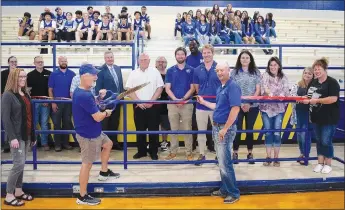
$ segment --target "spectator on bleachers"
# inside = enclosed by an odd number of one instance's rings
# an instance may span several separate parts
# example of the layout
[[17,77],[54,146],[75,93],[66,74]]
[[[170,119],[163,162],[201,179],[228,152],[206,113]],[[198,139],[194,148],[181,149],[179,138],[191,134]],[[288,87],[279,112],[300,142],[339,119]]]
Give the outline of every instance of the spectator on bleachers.
[[76,17],[74,21],[77,23],[77,27],[76,28],[80,25],[79,24],[83,22],[83,18],[82,15],[83,15],[82,11],[78,10],[75,12]]
[[108,40],[110,43],[113,38],[112,34],[113,28],[113,23],[112,25],[109,19],[109,16],[105,14],[102,18],[102,22],[99,23],[97,31],[96,41],[101,40]]
[[18,39],[22,39],[22,36],[28,36],[29,38],[29,40],[34,40],[36,35],[36,34],[33,29],[34,25],[34,23],[32,19],[31,18],[31,14],[29,12],[25,12],[23,18],[21,18],[20,17],[19,22]]
[[[122,41],[126,40],[128,43],[131,39],[131,33],[132,35],[131,25],[132,24],[128,23],[128,18],[127,20],[126,16],[120,16],[120,22],[118,24],[117,29],[117,33],[118,41]],[[139,32],[139,34],[143,35],[145,33]],[[134,22],[136,21],[135,19]],[[133,29],[134,31],[134,26]]]
[[93,11],[94,13],[93,8],[92,6],[88,6],[87,8],[87,12],[89,19],[89,20],[93,20]]
[[[35,56],[34,61],[35,69],[27,74],[27,86],[31,89],[30,93],[31,97],[38,96],[49,96],[48,89],[48,81],[51,71],[44,68],[44,62],[42,56]],[[35,128],[39,124],[42,130],[48,130],[48,122],[50,111],[50,105],[47,103],[36,103],[34,108],[35,110],[35,117],[36,121],[34,122]],[[41,140],[41,145],[46,152],[50,150],[48,143],[48,134],[40,134]]]
[[248,18],[248,19],[251,23],[251,17],[249,17],[248,12],[244,10],[241,15],[241,20],[243,24],[244,19],[247,18]]
[[181,33],[182,27],[182,22],[183,24],[182,19],[182,18],[180,13],[178,13],[176,18],[175,21],[174,36],[176,40],[177,32],[177,31],[181,31],[180,32],[182,38],[182,31]]
[[189,14],[187,14],[187,18],[185,23],[183,24],[182,29],[182,34],[184,42],[184,45],[185,47],[188,46],[190,40],[194,38],[196,38],[196,23],[192,21],[192,16]]
[[[139,67],[135,70],[131,71],[126,84],[126,89],[136,87],[134,86],[140,85],[147,82],[151,82],[148,85],[137,91],[128,96],[133,100],[157,100],[160,96],[162,92],[164,84],[161,76],[159,72],[154,68],[149,67],[150,59],[147,54],[144,53],[139,56]],[[159,105],[144,103],[134,104],[134,118],[135,126],[137,131],[155,131],[159,130]],[[158,160],[158,155],[159,135],[155,134],[149,134],[149,150],[147,147],[146,134],[137,134],[137,142],[138,152],[132,158],[137,159],[147,156],[148,151],[152,160]]]
[[93,19],[92,19],[95,25],[95,31],[97,35],[97,33],[99,24],[103,22],[101,21],[103,20],[99,19],[100,13],[99,11],[94,11],[93,14]]
[[276,23],[273,19],[273,14],[271,13],[267,13],[265,21],[265,24],[267,24],[269,29],[269,37],[273,37],[272,36],[275,38],[277,38],[276,32],[275,29]]
[[235,15],[234,20],[232,24],[231,30],[231,34],[230,39],[236,44],[243,44],[242,39],[242,26],[241,22],[240,17],[236,16]]
[[208,8],[206,8],[204,12],[204,13],[206,16],[207,18],[207,14],[212,11]]
[[[309,122],[309,105],[301,103],[293,103],[292,106],[292,115],[290,121],[291,125],[295,125],[297,129],[304,129],[308,128]],[[310,67],[306,67],[303,72],[301,80],[292,86],[290,93],[291,96],[306,96],[307,94],[308,87],[312,80],[313,80],[314,74],[313,69]],[[299,147],[300,154],[299,158],[304,158],[306,154],[309,158],[311,142],[311,135],[307,136],[305,132],[296,132],[298,145]],[[305,150],[305,143],[306,141],[310,142],[308,143],[309,147]],[[302,160],[300,161],[296,161],[298,162],[302,165],[304,165],[304,161]]]
[[[255,39],[258,44],[270,44],[269,34],[269,30],[268,26],[264,23],[264,20],[262,16],[260,16],[257,18],[257,22],[255,25],[254,31],[255,35]],[[273,50],[269,49],[269,50],[264,49],[265,54],[273,54]]]
[[[96,95],[98,95],[100,90],[103,89],[110,90],[115,93],[119,94],[124,91],[123,82],[122,72],[120,67],[114,64],[114,54],[110,51],[106,51],[104,54],[104,58],[105,64],[100,67],[101,72],[98,73],[98,77],[95,90],[96,90]],[[111,114],[110,117],[106,118],[102,123],[102,130],[117,130],[119,125],[121,105],[119,103]],[[118,137],[115,133],[115,135],[109,135],[109,136],[113,143],[113,149],[118,150],[122,150],[122,148],[118,142]],[[106,98],[110,97],[106,94]]]
[[110,9],[111,11],[110,6],[107,6],[105,7],[106,13],[107,16],[108,14],[110,22],[113,22],[115,18],[115,16],[111,13]]
[[78,42],[80,42],[81,39],[86,40],[90,43],[93,37],[93,34],[95,26],[94,21],[93,21],[89,19],[89,15],[88,13],[84,13],[83,16],[83,22],[81,22],[78,26],[77,30],[75,34],[76,40]]
[[200,22],[200,19],[202,14],[200,9],[199,8],[196,12],[196,16],[193,18],[198,22]]
[[229,44],[231,40],[230,39],[231,30],[232,26],[229,19],[227,15],[224,15],[223,18],[220,23],[220,31],[219,36],[222,41],[224,41],[225,44]]
[[209,25],[206,21],[206,17],[203,13],[200,17],[200,21],[197,25],[196,31],[199,43],[200,43],[201,47],[209,43]]
[[214,4],[212,10],[212,14],[216,15],[217,17],[218,13],[220,13],[220,9],[218,4]]
[[[261,92],[260,91],[261,74],[257,67],[253,56],[250,52],[245,50],[240,53],[237,60],[236,64],[234,68],[231,72],[231,76],[232,80],[236,82],[239,86],[241,90],[243,96],[259,96]],[[254,103],[242,103],[237,119],[237,130],[253,130],[254,125],[259,112],[258,105],[260,104]],[[248,152],[247,157],[248,161],[253,159],[253,153],[252,153],[254,141],[253,133],[246,133],[245,143],[247,144],[247,148]],[[240,145],[241,139],[241,133],[237,133],[235,139],[233,143],[233,154],[232,158],[234,162],[234,164],[238,164],[238,150]],[[243,127],[243,121],[245,117],[245,127]],[[254,160],[248,163],[250,164],[254,164]]]
[[25,162],[29,149],[36,143],[35,140],[32,121],[31,100],[28,92],[27,91],[27,86],[26,82],[27,76],[24,69],[16,68],[10,72],[3,96],[2,94],[1,107],[1,113],[2,121],[7,138],[11,146],[11,154],[13,162],[13,166],[8,175],[6,187],[6,197],[4,203],[5,205],[16,206],[20,206],[24,205],[23,200],[30,201],[34,199],[30,194],[24,193],[22,188],[23,184],[23,174],[25,166]]
[[[167,105],[165,102],[164,104],[160,104],[160,118],[159,116],[160,122],[160,128],[162,131],[166,131],[171,130],[170,124],[168,116],[168,112]],[[159,56],[156,60],[156,66],[155,64],[156,69],[160,72],[163,82],[165,82],[166,73],[167,61],[165,57],[161,56]],[[168,149],[168,142],[167,140],[168,134],[162,134],[162,143],[160,144],[162,152],[163,151],[167,151]],[[165,101],[169,100],[165,88],[164,88],[162,92],[161,97],[157,100],[165,100]]]
[[226,8],[227,14],[234,13],[233,8],[231,4],[228,4]]
[[208,12],[206,15],[207,19],[207,22],[210,23],[212,18],[212,12]]
[[[122,7],[120,14],[118,15],[118,19],[120,19],[120,16],[126,16],[128,19],[128,23],[132,23],[132,18],[130,14],[129,15],[127,7]],[[141,17],[141,14],[140,15]]]
[[72,18],[72,14],[71,12],[67,12],[66,15],[67,18],[63,23],[61,27],[62,30],[59,31],[57,35],[57,38],[58,42],[61,42],[61,40],[66,40],[64,41],[70,42],[71,40],[75,40],[75,32],[78,26],[78,23],[74,20]]
[[151,29],[150,18],[146,12],[147,10],[146,6],[142,6],[141,9],[141,17],[140,17],[143,21],[145,29],[145,31],[149,32],[148,33],[147,38],[149,40],[151,39],[150,34],[151,36]]
[[245,44],[255,44],[254,31],[253,26],[248,16],[243,19],[242,30],[242,39]]
[[255,11],[252,19],[251,20],[253,25],[255,25],[257,22],[257,20],[260,15],[259,11]]
[[58,33],[59,30],[61,30],[61,26],[62,26],[64,21],[65,21],[67,17],[66,18],[66,13],[62,11],[63,10],[59,7],[58,6],[55,10],[56,14],[56,25],[57,29],[56,32]]
[[[175,57],[177,64],[169,68],[166,75],[165,80],[165,85],[166,93],[168,94],[169,100],[176,101],[185,101],[190,99],[194,92],[193,81],[193,76],[194,68],[186,64],[186,59],[187,53],[186,49],[182,47],[178,47],[175,51]],[[193,104],[168,104],[168,115],[170,124],[172,130],[177,130],[190,131],[192,128],[192,122]],[[164,160],[171,160],[176,158],[177,152],[179,147],[178,134],[171,134],[170,149],[170,154]],[[188,161],[193,160],[192,148],[193,140],[191,134],[184,134],[183,137],[185,145],[186,151],[186,157]]]
[[222,20],[224,15],[220,12],[221,13],[218,13],[217,17],[216,15],[216,20],[220,23]]
[[38,40],[40,41],[44,40],[48,40],[48,42],[52,41],[55,37],[56,22],[53,19],[52,21],[51,13],[47,12],[44,16],[45,18],[42,22],[41,20],[39,35]]
[[141,13],[138,11],[137,10],[134,14],[135,18],[133,21],[133,24],[131,24],[132,30],[133,31],[132,35],[132,39],[134,39],[135,33],[138,27],[139,31],[139,35],[144,38],[145,38],[145,28],[143,20],[139,17],[141,17]]
[[183,12],[182,17],[182,22],[185,23],[187,18],[187,12]]
[[318,173],[329,174],[332,170],[331,163],[334,156],[334,150],[332,142],[336,131],[338,122],[340,118],[340,106],[339,97],[340,87],[338,81],[332,77],[328,76],[327,70],[328,68],[328,61],[326,58],[322,58],[315,61],[312,66],[314,73],[314,79],[308,87],[307,93],[309,100],[304,100],[303,104],[310,104],[310,119],[313,124],[313,127],[316,140],[316,147],[318,158],[318,162],[313,171]]
[[210,43],[211,45],[218,44],[222,44],[222,42],[219,36],[220,34],[220,24],[217,20],[216,22],[216,17],[213,13],[212,15],[209,28],[210,28],[209,35],[210,33]]
[[[59,56],[58,61],[59,67],[51,73],[48,82],[48,87],[49,97],[56,98],[62,97],[66,98],[70,98],[70,88],[72,80],[75,75],[73,71],[68,68],[67,58],[63,56]],[[71,121],[72,113],[72,108],[70,103],[51,103],[52,111],[51,115],[55,130],[73,130],[73,125]],[[55,151],[59,153],[62,149],[62,147],[68,150],[74,149],[69,145],[69,134],[55,134],[54,137]]]
[[[45,15],[46,13],[50,13],[51,14],[51,18],[52,20],[56,19],[55,15],[50,11],[50,8],[46,7],[44,10],[44,12],[40,14],[39,20],[39,24],[43,21],[45,20]],[[37,26],[39,26],[38,30],[40,29],[40,25]]]
[[189,10],[187,14],[191,15],[192,21],[194,21],[194,14],[193,10]]
[[234,15],[239,17],[240,19],[242,16],[242,14],[240,10],[236,10],[234,14]]
[[[221,85],[220,81],[217,76],[215,69],[217,64],[213,59],[214,53],[214,49],[212,45],[208,44],[202,48],[203,63],[194,70],[193,78],[193,82],[195,90],[196,90],[196,94],[204,96],[216,96],[216,91]],[[210,118],[212,124],[213,118],[212,120],[213,111],[205,106],[198,103],[196,105],[196,118],[198,130],[207,130],[208,122]],[[206,138],[205,134],[198,134],[198,139],[197,137],[199,147],[199,151],[200,155],[199,154],[198,160],[205,160],[206,144]],[[215,102],[215,99],[209,98],[204,99],[211,102]]]
[[[265,74],[264,72],[261,79],[261,95],[266,96],[289,96],[289,84],[288,79],[282,70],[282,66],[280,60],[276,57],[272,57],[268,62]],[[281,129],[286,105],[283,103],[260,103],[259,106],[261,113],[264,129]],[[265,143],[267,156],[266,160],[263,164],[264,166],[268,166],[272,163],[271,159],[271,155],[272,147],[274,150],[274,158],[279,158],[279,154],[281,143],[281,134],[280,130],[275,132],[265,132]],[[277,167],[281,166],[279,161],[274,161],[273,166]]]

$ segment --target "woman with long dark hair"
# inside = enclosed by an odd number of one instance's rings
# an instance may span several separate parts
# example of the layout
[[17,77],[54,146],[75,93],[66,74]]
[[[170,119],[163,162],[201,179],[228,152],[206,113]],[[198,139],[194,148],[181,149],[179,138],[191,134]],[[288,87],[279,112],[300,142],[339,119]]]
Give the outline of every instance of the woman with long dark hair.
[[273,37],[272,36],[276,39],[277,37],[276,30],[275,32],[276,23],[273,19],[273,14],[271,13],[267,13],[265,21],[265,25],[266,23],[269,29],[269,37]]
[[[231,78],[241,87],[242,96],[260,96],[260,90],[261,74],[256,65],[253,55],[249,51],[245,50],[239,54],[234,70],[231,71]],[[242,103],[240,111],[238,115],[237,126],[238,130],[253,130],[254,125],[259,111],[257,103]],[[247,159],[250,160],[254,158],[252,153],[254,140],[253,137],[253,133],[246,133],[245,143],[247,144],[247,148],[248,152]],[[233,156],[234,164],[237,164],[238,156],[238,152],[239,146],[241,139],[241,133],[237,133],[233,145],[233,149],[234,153]],[[244,129],[243,125],[243,121],[244,117],[246,123]],[[249,164],[255,164],[252,160]]]

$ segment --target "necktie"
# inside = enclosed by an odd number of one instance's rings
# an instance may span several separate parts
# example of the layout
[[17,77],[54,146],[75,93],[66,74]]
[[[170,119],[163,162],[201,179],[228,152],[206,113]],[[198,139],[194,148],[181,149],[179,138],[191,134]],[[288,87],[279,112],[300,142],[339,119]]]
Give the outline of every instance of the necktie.
[[117,75],[112,65],[109,69],[111,74],[113,77],[116,85],[119,90],[119,83]]

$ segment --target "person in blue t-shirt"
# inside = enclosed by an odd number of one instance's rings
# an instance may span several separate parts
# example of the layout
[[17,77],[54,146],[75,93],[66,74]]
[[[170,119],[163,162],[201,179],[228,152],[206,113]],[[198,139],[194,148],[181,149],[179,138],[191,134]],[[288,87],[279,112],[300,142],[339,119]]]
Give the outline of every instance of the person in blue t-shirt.
[[236,184],[236,178],[231,155],[232,145],[235,138],[237,129],[236,124],[237,117],[240,110],[242,93],[240,88],[234,81],[230,79],[230,69],[228,64],[218,64],[215,70],[221,83],[221,87],[218,87],[216,97],[216,103],[212,103],[204,100],[202,96],[198,96],[197,100],[202,105],[206,106],[214,111],[213,118],[213,139],[215,143],[217,156],[221,175],[221,187],[219,190],[212,192],[212,196],[218,196],[225,197],[224,202],[230,204],[237,202],[240,196],[240,192]]
[[203,61],[202,53],[199,50],[199,43],[196,39],[192,39],[189,44],[189,48],[191,53],[188,57],[187,55],[186,63],[194,68],[198,67]]
[[[108,167],[109,158],[113,143],[112,142],[107,135],[102,132],[102,128],[101,121],[105,118],[110,116],[112,112],[112,109],[107,109],[103,112],[101,112],[97,105],[95,97],[90,90],[94,85],[97,79],[98,70],[90,64],[85,64],[80,67],[79,72],[81,80],[79,87],[76,88],[73,94],[72,101],[72,106],[73,118],[75,125],[76,137],[81,149],[82,164],[79,176],[80,188],[80,192],[77,200],[77,204],[92,205],[100,204],[101,200],[97,198],[94,198],[87,194],[87,185],[92,164],[101,156],[101,170],[98,179],[100,181],[104,181],[110,178],[119,178],[120,174],[112,172]],[[106,94],[106,90],[104,89],[99,91],[98,99],[103,99]],[[116,106],[119,100],[115,100],[111,106]]]
[[144,23],[145,31],[149,32],[148,33],[147,39],[150,40],[151,31],[150,18],[146,12],[147,10],[146,6],[142,6],[141,9],[141,16],[140,18],[143,22]]
[[23,18],[21,18],[18,20],[19,22],[18,39],[21,40],[22,38],[22,36],[29,36],[29,40],[34,40],[36,35],[36,34],[33,29],[33,22],[34,22],[31,18],[31,14],[29,12],[25,12]]
[[181,32],[182,28],[182,24],[183,22],[182,20],[180,12],[179,14],[178,12],[177,17],[175,20],[175,23],[174,36],[176,40],[177,32],[178,31],[180,31],[181,35],[182,38],[182,30]]

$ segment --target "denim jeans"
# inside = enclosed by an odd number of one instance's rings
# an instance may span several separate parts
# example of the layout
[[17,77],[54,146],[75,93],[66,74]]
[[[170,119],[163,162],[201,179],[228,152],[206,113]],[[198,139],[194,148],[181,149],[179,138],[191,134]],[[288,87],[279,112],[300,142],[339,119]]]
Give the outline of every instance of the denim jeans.
[[217,35],[211,35],[210,38],[210,43],[211,45],[218,44],[222,44],[222,42],[219,36]]
[[[43,106],[43,104],[41,103],[36,103],[35,106],[35,126],[36,128],[37,124],[40,124],[41,130],[48,130],[48,122],[50,111],[50,106]],[[41,145],[48,145],[48,134],[41,134]]]
[[219,165],[220,170],[221,182],[220,192],[224,195],[229,195],[234,198],[240,198],[240,192],[237,186],[236,181],[235,172],[233,166],[233,162],[231,158],[231,154],[232,146],[234,139],[236,135],[236,131],[237,129],[235,124],[229,128],[222,141],[219,140],[219,131],[225,126],[213,126],[212,133]]
[[264,40],[263,39],[261,36],[255,36],[256,43],[257,41],[259,45],[260,44],[270,44],[270,40],[269,37],[265,37],[267,38]]
[[[299,146],[300,154],[302,154],[305,156],[309,157],[311,146],[311,135],[310,133],[307,139],[306,132],[297,132],[297,141]],[[297,122],[296,127],[298,129],[304,129],[308,128],[309,120],[309,115],[308,111],[302,110],[300,109],[296,109]],[[307,142],[307,149],[306,146],[306,140]],[[306,151],[305,149],[306,147]]]
[[241,35],[237,32],[232,32],[231,37],[230,35],[230,39],[234,41],[235,44],[243,44]]
[[[72,104],[64,103],[59,103],[57,104],[58,108],[57,113],[52,111],[51,115],[53,122],[54,126],[54,130],[73,130],[74,128],[72,122]],[[55,134],[54,137],[54,141],[55,147],[61,147],[62,145],[65,146],[69,144],[69,134]]]
[[269,37],[273,36],[275,39],[277,37],[276,32],[274,28],[270,28],[269,31],[269,35],[270,33]]
[[316,140],[317,154],[319,156],[323,156],[327,158],[333,158],[334,156],[334,150],[332,142],[336,129],[337,125],[327,125],[313,124]]
[[[282,125],[282,121],[283,119],[284,113],[280,113],[277,115],[273,117],[269,117],[266,112],[262,112],[262,117],[264,128],[265,129],[281,129]],[[274,134],[273,136],[273,132],[266,132],[265,135],[265,143],[266,147],[280,147],[281,145],[281,132],[274,132]]]
[[191,39],[196,38],[195,35],[191,35],[187,34],[189,35],[183,36],[183,38],[185,47],[188,47],[189,43],[191,40]]

